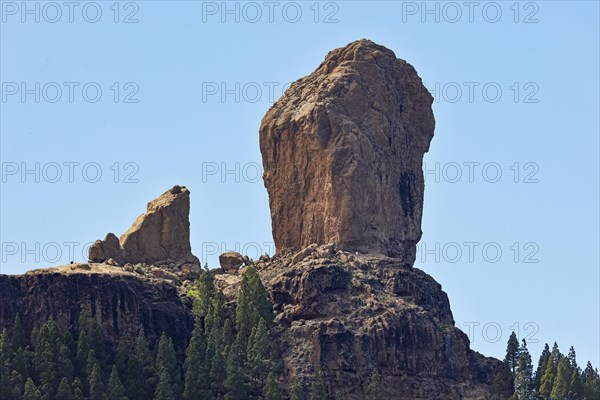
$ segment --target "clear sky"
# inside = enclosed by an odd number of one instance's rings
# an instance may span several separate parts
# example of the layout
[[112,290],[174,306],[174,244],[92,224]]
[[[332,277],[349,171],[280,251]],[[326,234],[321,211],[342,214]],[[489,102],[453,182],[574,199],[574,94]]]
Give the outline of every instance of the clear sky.
[[192,251],[212,268],[218,264],[218,253],[238,249],[253,257],[273,251],[267,193],[261,181],[258,129],[262,116],[288,83],[315,70],[328,51],[364,37],[386,46],[413,65],[435,97],[436,132],[424,166],[427,170],[423,230],[416,266],[431,274],[448,293],[457,325],[471,336],[472,347],[487,355],[502,357],[511,329],[527,339],[536,362],[544,342],[557,341],[563,353],[573,344],[583,365],[588,359],[600,366],[599,251],[599,9],[598,1],[484,2],[227,2],[173,1],[104,2],[1,2],[0,120],[2,173],[1,196],[1,272],[10,274],[84,259],[85,246],[109,232],[123,234],[149,201],[177,183],[191,189]]

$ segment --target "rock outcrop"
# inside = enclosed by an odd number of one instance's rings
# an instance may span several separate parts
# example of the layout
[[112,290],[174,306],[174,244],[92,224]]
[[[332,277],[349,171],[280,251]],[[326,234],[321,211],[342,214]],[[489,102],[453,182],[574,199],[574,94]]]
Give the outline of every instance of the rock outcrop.
[[35,270],[16,276],[0,275],[0,328],[10,328],[17,313],[19,313],[27,331],[45,322],[50,318],[54,319],[62,328],[76,330],[80,310],[83,305],[102,327],[103,331],[115,351],[119,339],[135,339],[142,328],[151,343],[156,342],[162,333],[166,332],[173,340],[178,354],[183,355],[193,328],[194,318],[191,309],[191,301],[180,295],[176,287],[169,282],[163,280],[147,279],[136,273],[129,273],[121,268],[97,264],[75,264],[55,268]]
[[313,243],[321,244],[335,242],[343,249],[354,252],[377,253],[399,258],[410,265],[415,261],[416,243],[420,240],[424,184],[422,169],[422,160],[432,138],[435,124],[431,106],[433,99],[412,66],[405,61],[397,58],[392,51],[367,40],[360,40],[329,53],[322,64],[311,74],[296,81],[265,115],[260,128],[260,147],[263,160],[264,180],[269,196],[274,241],[278,252],[288,249],[297,251]]
[[[350,253],[335,250],[334,245],[310,246],[302,253],[285,255],[279,254],[270,260],[256,262],[255,267],[271,295],[275,311],[275,345],[282,356],[285,382],[309,381],[316,370],[322,371],[328,399],[361,400],[367,398],[366,391],[373,369],[379,369],[384,380],[385,398],[398,400],[407,399],[487,399],[493,392],[493,380],[502,363],[470,350],[468,337],[455,326],[447,295],[433,278],[416,268],[406,268],[396,259],[379,256],[356,256]],[[215,276],[215,281],[230,301],[234,303],[241,276],[223,274]]]
[[109,233],[103,241],[98,240],[89,249],[89,260],[93,262],[103,262],[112,259],[119,264],[132,263],[140,263],[155,264],[165,262],[199,264],[198,259],[191,253],[189,219],[190,202],[189,198],[190,192],[186,187],[175,186],[147,204],[147,212],[139,216],[129,230],[118,239],[113,233]]

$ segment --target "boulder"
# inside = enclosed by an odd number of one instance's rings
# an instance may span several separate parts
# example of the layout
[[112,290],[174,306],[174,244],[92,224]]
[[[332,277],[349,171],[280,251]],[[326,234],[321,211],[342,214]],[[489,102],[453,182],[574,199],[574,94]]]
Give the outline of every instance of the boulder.
[[302,250],[296,253],[292,258],[292,263],[298,263],[306,258],[314,252],[315,252],[318,246],[315,242]]
[[88,252],[89,256],[88,257],[90,261],[95,262],[103,262],[108,260],[112,258],[114,260],[118,263],[121,257],[121,249],[119,240],[114,233],[108,233],[104,240],[98,240],[93,243]]
[[221,268],[226,272],[230,274],[233,274],[237,272],[241,266],[245,263],[244,258],[240,253],[233,251],[223,253],[219,256],[219,260]]

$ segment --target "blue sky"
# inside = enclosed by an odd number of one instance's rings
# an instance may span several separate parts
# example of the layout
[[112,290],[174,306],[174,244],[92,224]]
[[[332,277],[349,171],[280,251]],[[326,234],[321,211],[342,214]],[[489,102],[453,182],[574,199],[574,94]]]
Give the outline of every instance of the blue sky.
[[573,344],[581,362],[600,365],[599,190],[599,12],[598,1],[476,2],[470,7],[461,2],[273,2],[229,3],[192,1],[76,2],[71,9],[61,3],[29,2],[25,11],[21,2],[1,1],[0,120],[2,175],[1,194],[1,272],[13,274],[36,268],[84,260],[84,246],[110,232],[122,234],[150,200],[175,184],[187,185],[192,194],[191,228],[193,252],[214,268],[222,251],[239,249],[253,257],[273,250],[267,194],[261,180],[258,128],[263,114],[289,83],[315,70],[328,51],[364,37],[392,49],[398,56],[413,64],[435,98],[436,129],[430,152],[425,156],[426,186],[422,239],[416,264],[440,282],[449,296],[457,325],[468,333],[476,351],[502,358],[511,329],[526,338],[536,359],[544,343],[557,341],[564,353]]

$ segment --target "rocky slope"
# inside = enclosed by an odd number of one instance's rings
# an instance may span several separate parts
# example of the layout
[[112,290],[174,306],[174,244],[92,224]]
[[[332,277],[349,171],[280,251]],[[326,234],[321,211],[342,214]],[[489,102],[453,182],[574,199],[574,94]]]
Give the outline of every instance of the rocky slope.
[[433,136],[435,122],[431,106],[433,99],[412,66],[405,61],[397,58],[391,50],[367,40],[360,40],[329,53],[321,65],[311,74],[296,81],[265,115],[260,128],[260,146],[263,159],[264,182],[269,194],[273,235],[277,250],[299,250],[313,243],[336,242],[344,250],[366,253],[379,253],[398,258],[411,265],[415,262],[416,244],[420,240],[424,184],[421,162]]

